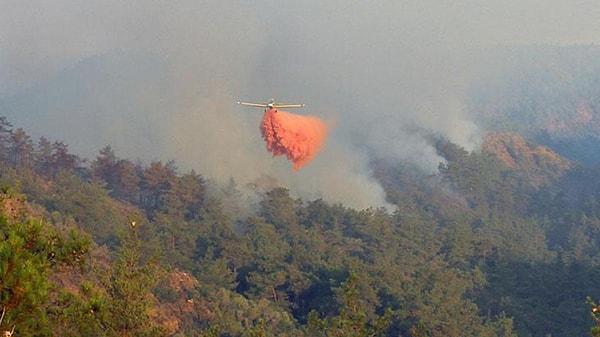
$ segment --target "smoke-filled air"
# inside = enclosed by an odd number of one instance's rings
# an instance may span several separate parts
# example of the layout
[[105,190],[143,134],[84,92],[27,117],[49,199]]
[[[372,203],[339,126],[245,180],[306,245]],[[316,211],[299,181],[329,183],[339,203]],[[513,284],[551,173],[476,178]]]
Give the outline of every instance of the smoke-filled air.
[[[356,208],[387,206],[383,189],[374,176],[374,162],[381,161],[412,166],[433,175],[443,160],[436,151],[433,139],[444,138],[469,150],[477,148],[483,129],[472,106],[474,88],[485,88],[490,81],[499,84],[517,60],[512,57],[489,57],[514,46],[547,45],[600,44],[600,21],[595,0],[570,1],[548,0],[543,5],[531,0],[439,2],[417,1],[244,1],[204,1],[30,0],[0,1],[0,110],[13,124],[28,131],[35,140],[41,136],[66,142],[73,153],[92,159],[98,155],[98,150],[110,144],[118,156],[149,162],[155,160],[174,160],[181,172],[193,169],[212,182],[225,183],[233,179],[238,186],[283,186],[294,196],[309,200],[318,198]],[[263,100],[275,96],[279,102],[306,102],[307,108],[294,111],[297,115],[267,113],[261,123],[262,112],[234,104],[241,99]]]
[[298,115],[283,111],[278,111],[274,109],[266,109],[260,125],[260,130],[268,150],[275,156],[280,156],[285,155],[293,164],[293,168],[297,171],[310,162],[317,154],[320,150],[326,137],[327,131],[327,126],[322,120],[314,116],[306,116]]

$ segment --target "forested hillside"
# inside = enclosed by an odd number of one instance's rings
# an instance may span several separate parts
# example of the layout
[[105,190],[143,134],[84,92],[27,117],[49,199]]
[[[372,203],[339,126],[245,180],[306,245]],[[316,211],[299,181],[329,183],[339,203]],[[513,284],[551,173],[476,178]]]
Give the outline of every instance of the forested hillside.
[[0,223],[0,305],[4,312],[0,329],[21,336],[427,336],[585,336],[594,323],[585,297],[600,298],[597,280],[600,276],[600,180],[597,169],[586,169],[563,159],[550,150],[506,133],[489,134],[481,151],[469,152],[440,138],[436,144],[439,155],[446,159],[436,175],[424,175],[411,167],[375,161],[375,172],[396,210],[376,209],[357,210],[319,200],[296,200],[286,188],[255,189],[260,198],[251,213],[241,185],[220,186],[205,179],[199,171],[180,172],[174,162],[143,163],[120,157],[108,146],[99,150],[97,157],[87,161],[69,152],[68,144],[43,138],[36,140],[4,118],[0,122],[0,174],[2,217]]

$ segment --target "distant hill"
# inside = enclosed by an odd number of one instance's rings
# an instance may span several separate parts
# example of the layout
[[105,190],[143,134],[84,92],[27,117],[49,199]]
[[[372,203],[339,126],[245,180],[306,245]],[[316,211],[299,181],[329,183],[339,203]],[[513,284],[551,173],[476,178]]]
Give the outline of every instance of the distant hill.
[[99,147],[110,144],[118,148],[123,146],[121,139],[127,139],[134,149],[133,153],[144,151],[156,131],[148,121],[160,113],[161,103],[157,97],[164,89],[165,64],[153,54],[144,52],[132,53],[114,52],[85,59],[12,95],[0,96],[0,111],[12,122],[27,129],[36,139],[41,136],[60,139],[70,144],[72,150],[79,155],[90,157],[94,155]]
[[507,132],[490,132],[485,135],[482,145],[482,151],[492,154],[501,160],[508,167],[524,172],[535,187],[556,180],[575,166],[575,165],[547,147],[534,144],[515,134]]
[[472,81],[470,109],[480,125],[489,130],[513,132],[552,148],[565,157],[589,166],[600,162],[600,98],[600,46],[529,46],[531,47],[510,48],[486,54],[488,59],[476,79]]

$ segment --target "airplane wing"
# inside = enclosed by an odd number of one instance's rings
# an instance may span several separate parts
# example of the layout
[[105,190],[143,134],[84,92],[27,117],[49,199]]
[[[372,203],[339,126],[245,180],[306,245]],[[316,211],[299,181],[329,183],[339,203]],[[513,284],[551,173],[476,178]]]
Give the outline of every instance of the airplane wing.
[[238,100],[237,104],[253,107],[272,108],[278,109],[279,108],[300,108],[305,106],[305,104],[281,104],[275,103],[275,99],[271,99],[270,102],[266,103],[261,103],[243,102],[239,102]]
[[256,103],[242,102],[238,102],[236,103],[242,105],[246,106],[257,107],[261,107],[265,108],[267,107],[267,103]]
[[277,108],[300,108],[305,106],[305,104],[275,104],[274,107]]

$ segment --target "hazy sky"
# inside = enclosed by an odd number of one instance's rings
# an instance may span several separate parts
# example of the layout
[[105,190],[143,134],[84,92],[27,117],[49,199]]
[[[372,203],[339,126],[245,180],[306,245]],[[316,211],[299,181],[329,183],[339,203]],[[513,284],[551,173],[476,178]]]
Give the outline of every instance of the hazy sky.
[[[596,0],[414,1],[154,1],[4,0],[0,2],[0,88],[1,106],[11,120],[37,136],[44,134],[53,139],[65,140],[77,152],[92,159],[100,148],[110,143],[121,157],[140,157],[145,160],[175,160],[183,168],[193,168],[212,179],[224,181],[232,177],[243,184],[267,177],[308,198],[319,197],[359,207],[383,204],[381,187],[370,177],[369,160],[375,156],[410,162],[432,172],[440,161],[424,134],[437,133],[468,148],[476,146],[480,131],[465,110],[465,97],[470,77],[486,65],[478,56],[480,51],[502,46],[539,45],[600,44],[600,5]],[[323,153],[309,166],[295,174],[285,159],[274,159],[266,152],[257,127],[263,112],[234,105],[236,100],[263,100],[275,96],[279,101],[304,102],[309,106],[300,113],[322,116],[334,127]]]

